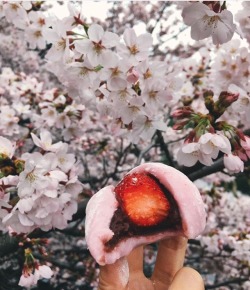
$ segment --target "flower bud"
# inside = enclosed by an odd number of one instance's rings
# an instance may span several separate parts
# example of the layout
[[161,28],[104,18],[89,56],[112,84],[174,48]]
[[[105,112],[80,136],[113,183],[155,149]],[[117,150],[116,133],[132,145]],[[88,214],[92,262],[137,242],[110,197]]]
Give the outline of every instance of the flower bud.
[[173,118],[184,118],[191,117],[189,116],[193,113],[193,109],[187,106],[186,107],[180,108],[175,110],[171,115]]
[[139,73],[133,68],[129,70],[127,76],[127,81],[130,83],[134,84],[138,81],[139,77]]
[[212,113],[214,109],[214,104],[213,95],[214,95],[212,91],[208,91],[204,92],[203,96],[205,100],[205,105],[207,109],[208,109],[210,113]]
[[240,139],[244,141],[246,141],[246,137],[248,136],[245,136],[243,132],[241,130],[237,129],[235,129],[235,132],[236,134],[239,138]]
[[177,123],[173,125],[173,129],[176,130],[182,130],[185,125],[186,125],[187,121],[182,121],[184,122]]
[[196,136],[196,131],[194,130],[192,130],[188,135],[185,140],[184,142],[185,144],[190,143],[196,141],[195,139],[197,139]]
[[227,93],[229,92],[224,91],[220,93],[219,100],[220,105],[226,107],[230,106],[232,103],[238,100],[239,94]]

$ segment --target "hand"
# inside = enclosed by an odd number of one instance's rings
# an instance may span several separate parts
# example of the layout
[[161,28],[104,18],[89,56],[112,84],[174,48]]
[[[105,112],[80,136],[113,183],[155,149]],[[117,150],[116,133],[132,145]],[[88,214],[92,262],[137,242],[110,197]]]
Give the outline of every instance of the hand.
[[143,246],[139,247],[133,250],[128,257],[122,258],[112,265],[100,266],[99,286],[98,290],[204,290],[204,284],[202,278],[198,272],[190,268],[184,267],[183,266],[187,244],[187,239],[183,237],[175,237],[160,241],[154,270],[151,278],[149,279],[144,276],[143,271]]

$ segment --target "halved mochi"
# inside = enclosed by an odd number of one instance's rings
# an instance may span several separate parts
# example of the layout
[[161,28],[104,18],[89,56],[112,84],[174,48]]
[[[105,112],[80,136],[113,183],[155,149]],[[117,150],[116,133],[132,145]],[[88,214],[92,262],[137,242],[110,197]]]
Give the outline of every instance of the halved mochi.
[[91,254],[100,265],[111,264],[120,258],[129,254],[137,246],[151,243],[172,236],[184,236],[188,238],[195,238],[204,230],[206,221],[206,215],[203,202],[199,192],[195,185],[182,173],[172,167],[159,163],[146,163],[131,170],[116,187],[108,186],[102,189],[91,198],[87,206],[86,212],[85,231],[86,241]]

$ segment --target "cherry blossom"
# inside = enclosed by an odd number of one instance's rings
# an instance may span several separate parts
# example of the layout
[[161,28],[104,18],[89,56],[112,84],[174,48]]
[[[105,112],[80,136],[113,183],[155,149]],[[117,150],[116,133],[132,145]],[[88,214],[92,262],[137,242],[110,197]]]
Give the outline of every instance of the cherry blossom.
[[87,55],[90,62],[93,66],[101,65],[106,66],[109,62],[109,58],[112,57],[112,52],[106,48],[111,48],[117,45],[118,43],[118,37],[115,33],[107,32],[109,31],[104,32],[103,28],[99,25],[97,24],[93,24],[89,27],[88,32],[88,39],[84,39],[75,43],[76,49],[78,51],[82,53]]
[[234,33],[236,29],[236,25],[233,22],[233,16],[231,12],[225,9],[219,13],[213,11],[206,5],[202,3],[194,3],[184,8],[182,14],[184,23],[189,26],[191,26],[191,37],[195,40],[199,40],[204,39],[212,35],[213,44],[221,44],[227,42],[232,39]]
[[246,115],[245,116],[248,123],[249,122],[250,124],[250,98],[247,93],[246,91],[235,85],[228,86],[230,87],[228,88],[232,90],[231,91],[237,92],[241,95],[240,96],[237,102],[234,103],[232,107],[235,112]]
[[45,131],[47,130],[42,130],[40,134],[40,140],[35,134],[31,133],[32,138],[34,142],[37,146],[42,148],[43,150],[48,151],[54,152],[58,151],[61,147],[62,146],[62,142],[59,142],[55,144],[52,144],[52,137],[50,133],[51,132]]
[[[179,164],[187,166],[192,166],[196,164],[198,160],[203,160],[202,158],[202,154],[200,150],[200,144],[195,142],[186,144],[180,149],[177,154],[177,160]],[[211,157],[206,161],[207,165],[211,165],[212,164],[212,160]]]
[[6,19],[10,22],[16,23],[15,24],[16,26],[20,28],[24,28],[28,26],[29,22],[29,21],[26,10],[27,8],[27,10],[31,8],[31,4],[30,1],[22,1],[19,3],[15,1],[8,1],[3,4],[3,9]]
[[226,168],[231,174],[236,173],[243,172],[244,170],[244,163],[238,156],[231,154],[226,154],[228,155],[224,155],[224,163]]
[[7,156],[8,158],[12,158],[12,157],[14,154],[16,147],[16,145],[12,143],[12,142],[5,138],[1,136],[0,137],[0,154]]
[[245,151],[249,159],[250,159],[250,137],[246,136],[245,137],[245,141],[241,140],[240,142],[242,147]]
[[141,61],[145,60],[147,58],[148,52],[149,49],[152,44],[152,36],[148,33],[142,34],[138,36],[136,34],[134,30],[129,28],[127,28],[124,32],[123,37],[125,44],[122,43],[118,45],[117,49],[118,49],[119,54],[120,54],[124,57],[129,59],[130,63],[137,64]]
[[249,43],[250,39],[250,25],[249,14],[250,16],[249,7],[250,6],[249,2],[245,1],[243,1],[242,6],[243,9],[238,11],[238,12],[235,17],[235,18],[240,24],[240,28],[241,28],[244,35],[248,41]]
[[53,273],[50,267],[46,265],[39,265],[37,269],[35,269],[34,273],[26,273],[22,274],[21,279],[20,277],[19,284],[17,285],[29,288],[30,287],[37,284],[37,281],[42,278],[50,279],[52,277]]
[[205,165],[209,166],[213,164],[213,160],[211,159],[216,159],[218,156],[220,150],[224,153],[229,154],[231,153],[231,146],[230,142],[227,137],[221,134],[204,133],[199,139],[198,142],[191,142],[186,144],[178,151],[177,158],[178,163],[187,166],[191,166],[195,165],[197,161],[198,161]]
[[46,55],[46,58],[50,60],[51,59],[54,61],[58,61],[62,59],[65,54],[67,53],[67,49],[69,45],[69,42],[67,42],[66,35],[66,31],[64,31],[64,24],[63,26],[61,22],[60,24],[54,20],[52,28],[47,28],[47,27],[43,29],[43,34],[47,42],[53,44],[52,47]]
[[222,152],[227,154],[231,153],[231,145],[228,139],[228,138],[221,134],[222,135],[216,134],[206,133],[200,137],[199,142],[201,145],[201,151],[206,154],[211,155],[212,158],[214,159],[218,157],[219,151],[223,151]]

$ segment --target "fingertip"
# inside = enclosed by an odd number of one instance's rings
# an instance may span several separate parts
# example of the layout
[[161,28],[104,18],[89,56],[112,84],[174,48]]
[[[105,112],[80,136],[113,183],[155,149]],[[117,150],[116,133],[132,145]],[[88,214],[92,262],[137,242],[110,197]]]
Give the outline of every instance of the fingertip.
[[99,285],[99,289],[102,290],[125,289],[129,279],[129,271],[128,262],[126,258],[122,258],[118,260],[113,264],[109,264],[102,266],[100,266]]
[[178,271],[175,276],[173,280],[169,289],[170,290],[204,290],[204,283],[202,278],[200,274],[195,270],[189,267],[184,267]]

